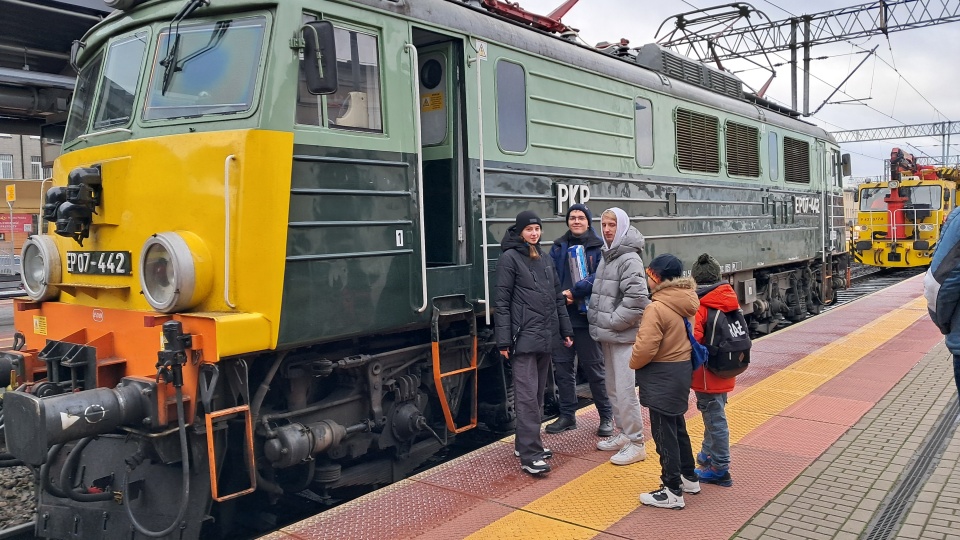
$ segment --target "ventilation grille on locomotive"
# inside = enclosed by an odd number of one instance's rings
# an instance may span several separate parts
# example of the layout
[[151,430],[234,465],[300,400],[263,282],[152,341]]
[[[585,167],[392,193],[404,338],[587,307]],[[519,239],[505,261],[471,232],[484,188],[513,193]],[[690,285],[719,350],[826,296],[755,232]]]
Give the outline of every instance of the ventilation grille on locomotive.
[[728,174],[732,176],[760,177],[759,142],[759,130],[755,127],[727,121],[725,132],[725,141],[727,168]]
[[647,44],[639,48],[636,60],[637,64],[646,68],[665,75],[721,94],[740,99],[744,98],[742,82],[736,77],[672,52],[655,44]]
[[809,143],[808,142],[788,137],[783,137],[783,144],[784,165],[785,173],[785,180],[788,182],[801,183],[810,183]]
[[719,156],[719,118],[679,108],[676,111],[676,130],[677,164],[679,169],[687,171],[718,173],[720,169]]

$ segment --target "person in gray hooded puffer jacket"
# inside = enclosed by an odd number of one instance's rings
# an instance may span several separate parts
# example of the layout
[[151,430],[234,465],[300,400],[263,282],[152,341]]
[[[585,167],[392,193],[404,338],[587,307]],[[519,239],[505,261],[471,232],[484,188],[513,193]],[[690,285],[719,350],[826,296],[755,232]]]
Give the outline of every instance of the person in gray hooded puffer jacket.
[[603,256],[597,269],[587,312],[591,337],[600,343],[603,352],[606,375],[606,388],[613,407],[614,418],[621,432],[597,443],[597,448],[606,451],[620,450],[609,460],[615,465],[628,465],[646,458],[643,434],[643,423],[638,396],[635,390],[635,373],[628,365],[644,308],[650,303],[640,252],[644,246],[643,236],[630,222],[626,212],[619,208],[610,208],[601,214],[601,230],[604,242]]

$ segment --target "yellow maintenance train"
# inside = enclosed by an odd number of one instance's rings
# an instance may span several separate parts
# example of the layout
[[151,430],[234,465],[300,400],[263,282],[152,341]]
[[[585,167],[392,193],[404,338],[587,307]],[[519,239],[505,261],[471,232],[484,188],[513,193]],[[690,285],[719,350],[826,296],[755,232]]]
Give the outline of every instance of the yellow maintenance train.
[[960,178],[960,169],[918,164],[912,155],[895,148],[891,156],[891,173],[889,181],[860,184],[854,196],[857,210],[851,245],[854,260],[866,265],[884,268],[905,268],[929,265],[943,223],[952,209],[957,206],[957,183]]

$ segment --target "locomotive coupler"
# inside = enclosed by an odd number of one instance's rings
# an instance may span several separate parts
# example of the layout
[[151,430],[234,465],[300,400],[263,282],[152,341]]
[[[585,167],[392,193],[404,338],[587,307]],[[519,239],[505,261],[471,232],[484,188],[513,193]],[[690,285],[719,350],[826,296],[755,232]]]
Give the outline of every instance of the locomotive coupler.
[[162,337],[163,349],[158,352],[157,373],[157,384],[162,378],[165,383],[171,383],[178,388],[183,386],[183,367],[187,361],[186,349],[192,347],[192,335],[183,333],[180,321],[167,321],[162,326]]

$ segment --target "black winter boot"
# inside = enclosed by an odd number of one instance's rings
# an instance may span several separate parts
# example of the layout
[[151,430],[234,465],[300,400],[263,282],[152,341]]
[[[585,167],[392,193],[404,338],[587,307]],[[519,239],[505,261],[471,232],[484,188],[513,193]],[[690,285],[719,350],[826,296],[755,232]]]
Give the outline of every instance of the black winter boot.
[[577,426],[575,417],[560,416],[557,420],[550,424],[545,429],[546,432],[552,434],[559,433],[563,431],[576,429]]

